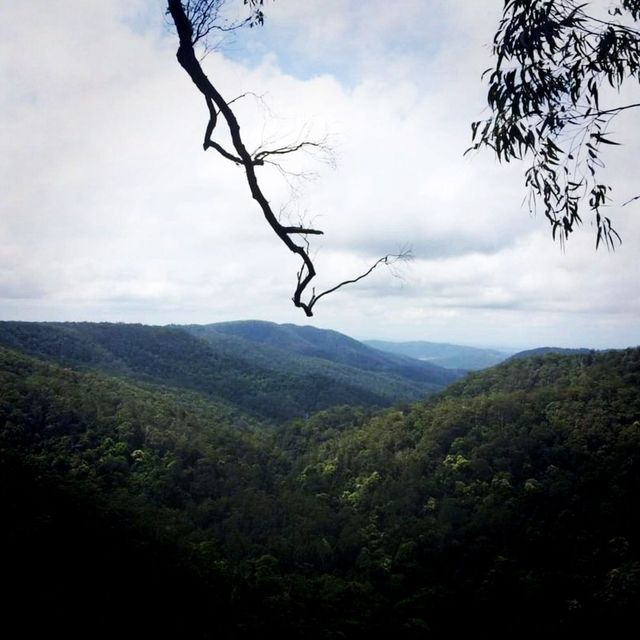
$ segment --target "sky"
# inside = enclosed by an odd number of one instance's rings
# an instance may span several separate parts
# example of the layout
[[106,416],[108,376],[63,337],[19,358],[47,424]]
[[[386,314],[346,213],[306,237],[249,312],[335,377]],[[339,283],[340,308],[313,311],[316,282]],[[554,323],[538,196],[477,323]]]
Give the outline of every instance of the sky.
[[[304,220],[326,233],[312,242],[319,291],[367,270],[381,256],[410,246],[414,259],[394,270],[378,269],[367,279],[320,300],[311,319],[291,303],[298,264],[266,224],[248,191],[241,169],[201,146],[207,119],[205,103],[175,59],[177,43],[160,0],[24,0],[0,5],[0,190],[0,320],[141,322],[146,324],[201,323],[248,319],[307,324],[340,331],[359,339],[424,340],[513,349],[546,346],[606,348],[640,345],[640,203],[611,211],[624,243],[614,252],[595,250],[595,232],[589,218],[563,249],[553,241],[543,214],[531,215],[524,206],[523,164],[499,165],[489,152],[462,156],[470,143],[470,122],[489,116],[481,73],[491,64],[490,45],[500,14],[501,0],[265,0],[265,27],[238,31],[203,59],[204,69],[227,100],[248,93],[235,104],[247,147],[289,144],[305,139],[326,140],[332,153],[290,157],[283,168],[300,178],[266,167],[259,176],[268,199],[284,220]],[[637,195],[638,114],[632,110],[615,123],[615,136],[625,144],[605,157],[618,203]]]

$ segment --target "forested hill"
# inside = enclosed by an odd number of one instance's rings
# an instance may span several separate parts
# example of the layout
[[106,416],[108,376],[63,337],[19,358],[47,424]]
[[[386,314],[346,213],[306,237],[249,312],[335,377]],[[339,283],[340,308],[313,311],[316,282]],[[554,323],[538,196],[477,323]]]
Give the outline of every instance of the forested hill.
[[493,366],[505,360],[509,356],[508,352],[485,348],[480,348],[444,343],[438,343],[423,341],[397,342],[377,340],[368,340],[364,343],[376,349],[392,353],[400,354],[451,369],[478,370]]
[[571,355],[584,355],[589,353],[593,353],[593,350],[582,348],[571,348],[549,347],[541,347],[518,352],[509,357],[512,359],[517,359],[543,356],[548,354]]
[[463,633],[480,637],[618,637],[635,622],[640,598],[640,511],[635,507],[640,490],[640,349],[570,356],[553,354],[510,362],[470,375],[427,402],[376,412],[341,406],[268,429],[193,392],[157,388],[93,371],[77,372],[5,349],[0,350],[0,448],[4,517],[2,549],[11,550],[2,571],[18,589],[9,594],[8,613],[37,606],[39,617],[21,616],[22,624],[79,638],[102,615],[110,633],[129,628],[138,635],[152,628],[154,637],[259,638],[266,636],[357,639],[376,636],[449,638]]
[[195,335],[204,338],[212,344],[218,345],[222,336],[232,336],[246,344],[259,345],[261,353],[267,353],[271,358],[276,351],[281,357],[286,354],[292,364],[299,363],[308,367],[310,358],[322,361],[327,361],[368,372],[377,372],[429,385],[442,387],[454,381],[462,375],[462,371],[451,371],[438,365],[402,355],[394,354],[373,348],[336,331],[289,324],[279,324],[262,321],[237,321],[204,325],[194,325],[182,327]]
[[[0,345],[72,368],[89,369],[127,377],[132,380],[195,391],[263,419],[282,420],[341,404],[384,407],[398,402],[419,400],[459,378],[461,374],[411,360],[378,352],[337,333],[314,330],[315,339],[320,340],[326,332],[335,346],[307,355],[287,344],[276,347],[215,330],[215,326],[163,327],[128,324],[94,323],[48,323],[0,322]],[[359,356],[346,357],[349,350]]]

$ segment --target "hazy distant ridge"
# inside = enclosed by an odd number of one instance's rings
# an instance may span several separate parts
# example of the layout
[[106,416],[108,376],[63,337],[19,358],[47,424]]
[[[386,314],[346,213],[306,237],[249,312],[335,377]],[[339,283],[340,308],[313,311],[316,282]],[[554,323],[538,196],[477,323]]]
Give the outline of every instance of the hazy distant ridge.
[[595,353],[595,351],[587,348],[572,348],[550,347],[541,347],[537,348],[521,351],[512,355],[508,359],[510,360],[533,357],[544,356],[549,354],[564,355],[585,355],[591,353]]
[[369,340],[363,342],[373,348],[392,353],[399,354],[430,362],[439,366],[451,369],[478,370],[493,366],[505,360],[512,352],[442,343],[423,341],[398,342],[375,340]]

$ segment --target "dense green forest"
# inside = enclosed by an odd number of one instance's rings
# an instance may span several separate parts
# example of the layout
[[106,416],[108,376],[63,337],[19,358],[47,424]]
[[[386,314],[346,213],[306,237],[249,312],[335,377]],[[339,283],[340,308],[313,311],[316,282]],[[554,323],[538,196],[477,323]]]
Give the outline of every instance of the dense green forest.
[[[263,419],[282,421],[340,404],[384,407],[398,402],[419,400],[459,378],[462,374],[409,358],[380,352],[336,332],[297,327],[307,338],[294,343],[282,337],[293,333],[287,326],[270,323],[225,323],[221,325],[159,327],[142,325],[103,323],[52,323],[0,322],[0,345],[71,367],[105,372],[155,385],[192,390]],[[256,339],[266,326],[280,339],[267,342]],[[234,326],[243,331],[233,331]]]
[[[86,367],[91,355],[61,360],[60,353],[0,347],[0,406],[4,573],[12,591],[5,602],[9,621],[14,616],[27,634],[61,632],[67,637],[263,637],[268,633],[316,638],[362,638],[387,633],[404,638],[442,637],[471,632],[477,636],[550,636],[590,632],[613,638],[628,623],[635,624],[640,600],[640,513],[635,506],[640,489],[640,349],[516,359],[467,376],[426,401],[383,409],[344,405],[281,421],[259,414],[251,403],[227,402],[194,385],[177,385],[173,370],[160,363],[152,378],[142,369],[127,368],[96,350],[87,346],[101,366]],[[156,333],[157,340],[175,338],[170,330]],[[146,342],[129,346],[144,351]]]

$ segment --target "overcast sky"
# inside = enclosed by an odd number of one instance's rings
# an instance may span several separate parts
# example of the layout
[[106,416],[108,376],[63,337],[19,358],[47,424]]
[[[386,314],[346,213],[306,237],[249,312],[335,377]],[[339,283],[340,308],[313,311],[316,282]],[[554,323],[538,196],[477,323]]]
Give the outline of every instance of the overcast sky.
[[[120,321],[154,324],[202,323],[251,318],[332,328],[360,339],[425,340],[517,348],[548,345],[618,347],[640,344],[640,208],[631,205],[611,212],[624,243],[615,253],[594,249],[595,233],[589,219],[563,250],[553,242],[543,215],[531,216],[523,206],[523,165],[498,165],[488,152],[462,157],[469,144],[470,122],[487,115],[481,72],[490,64],[489,47],[502,5],[501,0],[265,0],[266,27],[243,31],[205,58],[204,68],[228,100],[249,91],[261,96],[236,103],[247,146],[327,136],[334,151],[334,167],[322,157],[291,158],[288,169],[316,175],[313,180],[284,181],[277,172],[263,171],[263,187],[274,209],[295,221],[301,216],[326,232],[315,253],[319,290],[362,272],[380,256],[410,244],[416,260],[394,273],[381,269],[364,281],[320,301],[311,320],[290,303],[298,264],[267,226],[248,193],[241,170],[201,146],[206,118],[205,104],[175,59],[176,37],[167,26],[161,0],[23,0],[0,5],[0,182],[0,319]],[[638,194],[639,114],[631,113],[615,125],[616,138],[626,143],[606,157],[619,203]]]

